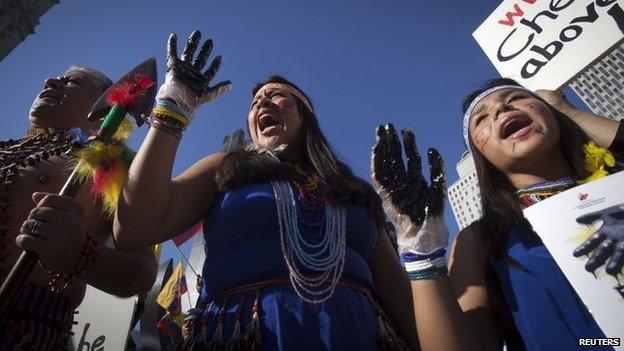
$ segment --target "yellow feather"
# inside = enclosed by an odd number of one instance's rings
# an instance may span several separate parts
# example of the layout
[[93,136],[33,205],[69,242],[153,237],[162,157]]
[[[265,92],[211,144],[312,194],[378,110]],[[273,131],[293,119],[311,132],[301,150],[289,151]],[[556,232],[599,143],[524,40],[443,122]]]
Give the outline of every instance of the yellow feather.
[[112,144],[96,141],[89,142],[85,148],[76,151],[72,162],[72,166],[77,168],[78,174],[82,181],[86,181],[93,182],[96,171],[113,162],[118,163],[113,172],[107,173],[106,180],[102,185],[100,195],[102,199],[103,210],[107,215],[112,216],[115,212],[123,183],[127,175],[127,170],[124,162],[122,156],[127,147],[124,145],[129,139],[134,129],[134,123],[129,119],[125,117],[112,138],[116,142]]
[[124,119],[117,130],[112,137],[115,140],[125,143],[128,141],[133,131],[134,127],[133,123],[127,118],[124,118]]
[[119,196],[120,195],[123,182],[127,174],[127,170],[121,161],[119,159],[119,166],[115,168],[115,171],[108,174],[106,181],[103,185],[101,195],[103,203],[104,211],[107,215],[112,216],[114,213],[117,207]]
[[607,170],[605,170],[605,166],[612,167],[615,165],[615,158],[609,151],[596,145],[593,141],[590,141],[584,145],[585,159],[585,170],[591,174],[584,179],[580,180],[579,183],[586,183],[606,176],[609,174]]
[[103,212],[112,217],[116,208],[122,185],[127,173],[126,167],[122,160],[122,155],[125,149],[125,145],[115,144],[106,144],[99,141],[93,141],[86,147],[77,151],[76,156],[79,161],[77,165],[79,177],[83,180],[93,181],[96,170],[100,169],[108,163],[114,162],[118,162],[119,166],[111,173],[107,175],[106,181],[102,186],[100,195],[103,203]]

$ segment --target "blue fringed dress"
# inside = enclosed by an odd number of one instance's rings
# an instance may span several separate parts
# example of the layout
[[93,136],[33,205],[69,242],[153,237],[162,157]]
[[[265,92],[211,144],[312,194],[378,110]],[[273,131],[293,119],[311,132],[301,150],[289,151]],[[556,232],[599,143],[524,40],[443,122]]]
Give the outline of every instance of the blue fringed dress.
[[[261,341],[257,350],[381,350],[378,340],[378,313],[372,300],[361,290],[339,284],[330,299],[316,306],[301,300],[286,279],[288,271],[282,254],[275,199],[271,185],[267,183],[256,183],[221,194],[204,220],[204,231],[206,260],[203,267],[203,282],[201,298],[204,304],[201,314],[193,329],[195,337],[208,342],[218,340],[223,344],[238,342],[237,338],[244,340],[246,331],[251,325],[251,318],[255,296],[259,293],[259,321]],[[364,207],[350,207],[347,212],[346,255],[342,280],[373,290],[373,283],[367,259],[377,239],[377,225]],[[237,287],[281,276],[282,282],[243,293],[228,293],[223,296],[223,292]],[[301,225],[302,232],[307,235],[310,230]],[[224,313],[219,328],[219,312]]]

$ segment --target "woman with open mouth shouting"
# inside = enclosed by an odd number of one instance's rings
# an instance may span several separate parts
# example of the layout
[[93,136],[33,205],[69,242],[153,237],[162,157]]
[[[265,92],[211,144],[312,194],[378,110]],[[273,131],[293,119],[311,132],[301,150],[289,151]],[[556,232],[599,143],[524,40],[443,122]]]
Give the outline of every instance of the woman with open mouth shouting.
[[352,170],[337,158],[319,127],[311,100],[298,87],[281,77],[271,77],[254,88],[247,121],[251,142],[229,153],[209,155],[171,181],[171,172],[179,140],[198,106],[214,99],[229,88],[229,81],[209,86],[219,66],[220,56],[203,73],[202,69],[212,48],[212,41],[206,41],[194,63],[193,56],[200,40],[200,32],[193,32],[180,59],[176,53],[176,36],[170,37],[167,77],[158,94],[149,132],[132,165],[116,218],[116,239],[121,246],[144,246],[167,240],[203,220],[206,258],[203,268],[200,306],[192,310],[184,349],[201,350],[380,350],[384,347],[398,349],[417,348],[409,283],[383,230],[384,216],[379,199],[370,185],[353,175]]
[[[580,350],[579,338],[606,338],[522,213],[522,209],[576,185],[622,169],[618,161],[624,160],[624,124],[573,108],[560,93],[549,91],[532,92],[509,79],[496,79],[469,95],[464,102],[463,134],[465,143],[474,156],[482,197],[483,217],[458,233],[451,253],[448,274],[444,248],[448,240],[448,231],[442,217],[445,188],[442,161],[436,150],[429,149],[430,185],[422,178],[420,158],[411,131],[403,131],[403,144],[408,164],[404,170],[400,138],[391,125],[378,128],[372,163],[374,185],[397,229],[399,251],[405,268],[412,282],[418,336],[423,350],[501,350],[504,342],[509,350]],[[578,256],[590,254],[585,268],[591,272],[604,265],[606,273],[618,277],[624,265],[624,232],[604,231],[591,237],[571,254]],[[595,350],[612,350],[611,346],[599,347]]]

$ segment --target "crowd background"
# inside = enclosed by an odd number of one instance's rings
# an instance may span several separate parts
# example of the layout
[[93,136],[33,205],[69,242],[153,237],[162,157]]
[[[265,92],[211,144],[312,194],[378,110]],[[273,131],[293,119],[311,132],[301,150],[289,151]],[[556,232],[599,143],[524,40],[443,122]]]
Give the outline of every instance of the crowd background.
[[[0,63],[0,95],[3,103],[0,140],[23,136],[28,124],[28,111],[34,97],[40,90],[46,77],[59,75],[71,64],[84,64],[101,70],[114,81],[145,58],[155,55],[159,66],[159,85],[164,80],[164,43],[169,33],[176,31],[181,39],[196,28],[215,41],[215,53],[223,55],[223,64],[216,80],[230,79],[234,89],[214,103],[200,108],[192,126],[185,132],[174,168],[174,174],[178,174],[203,156],[219,150],[223,136],[245,126],[252,85],[271,74],[281,74],[296,82],[313,98],[321,126],[337,151],[361,178],[370,179],[370,151],[374,141],[374,129],[379,124],[389,122],[400,128],[409,127],[414,130],[421,150],[431,146],[438,148],[447,164],[448,185],[457,180],[455,165],[465,148],[461,136],[461,102],[462,96],[484,80],[498,75],[470,34],[500,4],[499,0],[485,0],[477,2],[419,2],[399,0],[390,3],[371,0],[349,1],[213,1],[128,1],[86,2],[78,0],[62,0],[42,17],[34,35],[30,35]],[[458,227],[447,205],[445,217],[453,236]],[[136,150],[148,129],[142,128],[135,133],[131,145]],[[162,259],[179,256],[170,242],[164,246]],[[575,105],[585,107],[569,90],[568,95]],[[182,249],[188,253],[190,241]]]

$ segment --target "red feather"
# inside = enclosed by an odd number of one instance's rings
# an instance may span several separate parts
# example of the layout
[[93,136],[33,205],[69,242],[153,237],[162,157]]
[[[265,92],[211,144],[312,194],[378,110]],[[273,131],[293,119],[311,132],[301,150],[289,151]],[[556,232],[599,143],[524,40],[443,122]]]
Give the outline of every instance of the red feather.
[[140,75],[135,78],[135,81],[127,81],[120,84],[115,87],[108,93],[107,102],[110,106],[118,105],[122,105],[128,108],[133,107],[139,97],[148,89],[156,83],[152,79],[146,76]]
[[93,195],[102,195],[106,184],[108,180],[110,175],[113,174],[120,165],[120,160],[113,160],[105,167],[98,167],[94,173],[92,187],[92,191]]

